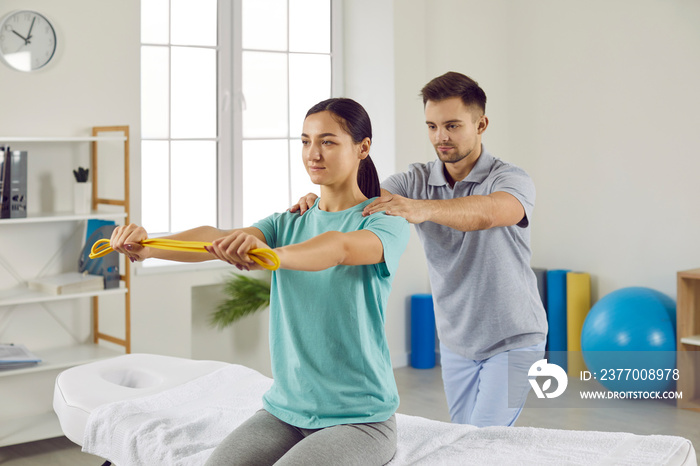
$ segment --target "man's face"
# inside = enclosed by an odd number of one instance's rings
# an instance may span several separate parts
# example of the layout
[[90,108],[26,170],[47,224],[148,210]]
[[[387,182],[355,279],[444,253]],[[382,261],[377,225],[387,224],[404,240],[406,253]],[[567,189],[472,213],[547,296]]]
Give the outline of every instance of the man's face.
[[425,114],[430,140],[433,145],[440,160],[446,163],[456,163],[470,156],[474,158],[480,154],[481,136],[487,125],[487,121],[478,108],[465,106],[460,97],[454,97],[439,101],[427,101],[425,107]]

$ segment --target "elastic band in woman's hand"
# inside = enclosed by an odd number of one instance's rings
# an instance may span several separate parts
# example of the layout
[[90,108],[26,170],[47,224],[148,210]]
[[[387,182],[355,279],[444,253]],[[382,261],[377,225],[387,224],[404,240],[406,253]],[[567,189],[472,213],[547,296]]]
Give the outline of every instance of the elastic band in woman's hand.
[[[165,250],[194,252],[207,253],[206,247],[212,244],[208,242],[187,241],[157,238],[153,238],[144,240],[140,242],[142,246]],[[264,268],[274,271],[280,267],[280,261],[278,256],[273,250],[265,248],[257,248],[249,251],[248,254],[252,260]],[[93,259],[102,257],[112,252],[109,239],[102,239],[97,241],[93,244],[89,258]]]

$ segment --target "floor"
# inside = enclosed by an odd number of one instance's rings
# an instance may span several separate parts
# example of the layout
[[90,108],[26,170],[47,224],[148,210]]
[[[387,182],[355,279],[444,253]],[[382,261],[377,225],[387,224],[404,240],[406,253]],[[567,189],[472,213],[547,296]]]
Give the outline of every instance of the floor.
[[[575,408],[559,407],[552,409],[537,407],[533,399],[529,399],[517,422],[517,426],[524,426],[576,430],[621,431],[639,434],[658,434],[682,436],[692,441],[697,450],[700,445],[700,413],[676,409],[672,403],[651,401],[623,400],[602,408]],[[449,422],[449,416],[443,390],[439,366],[433,369],[415,369],[408,367],[397,369],[395,373],[401,399],[399,412]],[[0,466],[32,466],[37,465],[68,466],[99,466],[103,463],[102,459],[81,452],[79,446],[62,437],[18,445],[0,448]],[[573,380],[567,390],[571,390],[577,382]]]

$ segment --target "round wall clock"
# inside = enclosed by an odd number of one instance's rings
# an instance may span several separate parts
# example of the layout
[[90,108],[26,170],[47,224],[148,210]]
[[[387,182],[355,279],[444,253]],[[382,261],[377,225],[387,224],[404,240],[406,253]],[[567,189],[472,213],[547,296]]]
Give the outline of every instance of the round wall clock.
[[56,50],[56,35],[53,27],[49,20],[37,12],[29,10],[13,11],[0,21],[0,58],[8,65],[16,70],[29,72],[37,70],[47,65],[52,59]]

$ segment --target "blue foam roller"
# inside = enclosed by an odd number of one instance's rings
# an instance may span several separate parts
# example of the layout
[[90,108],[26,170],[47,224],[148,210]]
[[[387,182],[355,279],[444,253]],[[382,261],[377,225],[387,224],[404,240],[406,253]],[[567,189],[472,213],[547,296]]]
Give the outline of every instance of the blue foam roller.
[[424,369],[433,368],[435,365],[435,321],[432,294],[417,294],[411,296],[411,366],[415,368]]
[[558,365],[566,371],[568,367],[566,354],[567,348],[567,276],[568,270],[547,270],[547,306],[548,324],[549,328],[548,333],[548,350],[550,353],[550,362]]

